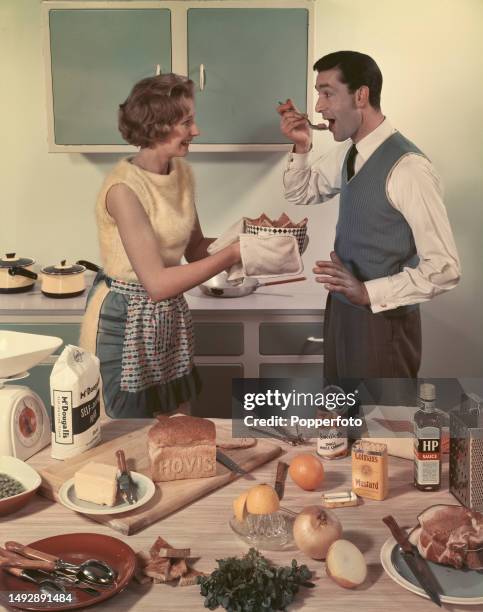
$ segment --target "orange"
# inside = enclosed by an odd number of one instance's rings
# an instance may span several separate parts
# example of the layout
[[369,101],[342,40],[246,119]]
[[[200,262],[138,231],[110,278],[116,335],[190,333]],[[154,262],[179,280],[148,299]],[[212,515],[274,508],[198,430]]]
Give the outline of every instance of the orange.
[[267,484],[260,484],[249,489],[246,501],[246,508],[249,513],[258,515],[265,514],[270,514],[279,510],[280,505],[278,496],[273,487]]
[[301,453],[293,458],[290,464],[289,471],[289,475],[296,484],[303,489],[309,491],[317,489],[322,484],[324,477],[324,469],[322,464],[318,458],[313,455],[306,453]]
[[233,508],[235,517],[239,522],[243,522],[247,516],[246,503],[248,492],[244,492],[237,497],[233,502]]

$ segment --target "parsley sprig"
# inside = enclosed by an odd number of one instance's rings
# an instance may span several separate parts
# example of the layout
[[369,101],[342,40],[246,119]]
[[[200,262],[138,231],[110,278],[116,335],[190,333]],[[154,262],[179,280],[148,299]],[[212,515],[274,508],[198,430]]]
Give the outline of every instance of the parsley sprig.
[[229,612],[255,612],[285,610],[292,601],[299,590],[300,586],[313,587],[314,583],[308,582],[313,573],[304,565],[297,566],[297,561],[293,559],[290,566],[282,567],[274,567],[255,549],[251,548],[243,558],[231,557],[225,559],[217,560],[218,567],[208,576],[198,578],[201,595],[205,597],[204,606],[212,611],[221,606]]

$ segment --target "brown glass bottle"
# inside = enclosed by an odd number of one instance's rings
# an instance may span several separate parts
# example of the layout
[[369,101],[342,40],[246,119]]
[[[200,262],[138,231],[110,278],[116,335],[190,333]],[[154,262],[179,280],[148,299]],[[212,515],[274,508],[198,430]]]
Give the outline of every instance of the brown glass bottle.
[[435,406],[435,387],[431,384],[421,384],[419,394],[420,409],[414,415],[414,486],[422,491],[437,491],[441,485],[441,426],[439,416]]

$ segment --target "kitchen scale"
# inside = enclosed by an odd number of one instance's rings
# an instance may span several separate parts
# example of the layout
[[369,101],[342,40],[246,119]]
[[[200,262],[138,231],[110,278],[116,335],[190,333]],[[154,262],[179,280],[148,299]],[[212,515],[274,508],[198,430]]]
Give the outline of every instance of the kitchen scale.
[[61,338],[42,335],[0,330],[0,455],[10,455],[25,461],[50,443],[51,439],[51,425],[47,410],[41,398],[33,391],[29,387],[10,383],[23,379],[29,376],[28,370],[40,362],[55,351],[64,342]]

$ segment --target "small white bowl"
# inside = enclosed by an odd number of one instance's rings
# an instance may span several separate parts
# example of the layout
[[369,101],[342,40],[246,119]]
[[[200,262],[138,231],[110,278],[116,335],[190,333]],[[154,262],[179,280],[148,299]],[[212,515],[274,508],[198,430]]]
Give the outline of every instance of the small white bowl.
[[4,516],[15,512],[25,506],[37,491],[41,484],[41,477],[32,467],[23,461],[13,456],[0,456],[0,473],[5,474],[15,479],[22,484],[26,491],[10,497],[0,499],[0,516]]

